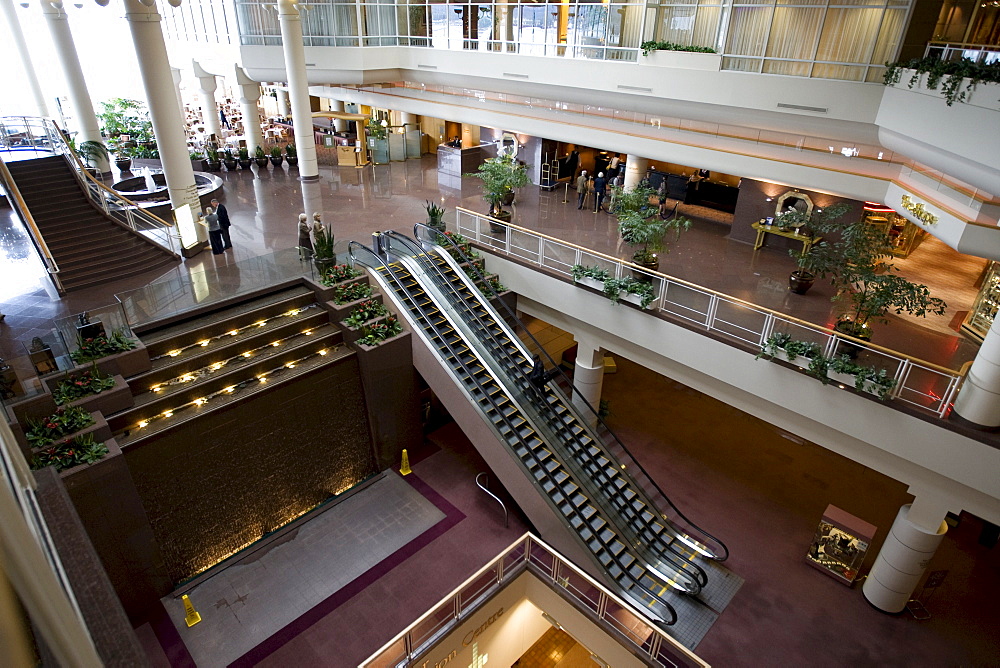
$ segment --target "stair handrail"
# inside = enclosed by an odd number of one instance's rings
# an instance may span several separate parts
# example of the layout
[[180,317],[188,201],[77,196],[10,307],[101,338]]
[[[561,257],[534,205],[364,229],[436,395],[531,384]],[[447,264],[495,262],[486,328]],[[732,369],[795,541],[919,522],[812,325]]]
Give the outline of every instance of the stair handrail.
[[[503,510],[505,518],[504,529],[509,528],[509,517],[507,508],[503,501],[495,494],[490,491],[488,487],[489,483],[489,477],[487,472],[481,472],[476,475],[475,481],[478,487],[484,491],[488,495],[498,502]],[[485,483],[480,482],[480,478],[485,477],[486,481]]]
[[[729,549],[723,542],[690,520],[672,501],[621,441],[587,399],[577,392],[573,383],[529,331],[523,328],[543,356],[549,361],[559,377],[572,388],[576,395],[593,414],[596,419],[618,445],[629,460],[630,464],[638,470],[653,489],[685,523],[704,537],[709,539],[720,547],[722,552],[721,556],[705,546],[688,545],[707,557],[719,561],[725,561],[729,556]],[[439,240],[443,239],[457,252],[476,274],[483,287],[484,293],[487,289],[492,297],[499,296],[473,262],[451,236],[423,223],[415,223],[414,228],[414,236],[418,239],[424,238],[421,232],[430,234],[426,241],[442,245]],[[509,316],[519,323],[517,316],[503,300],[497,300]]]
[[[136,220],[149,224],[148,230],[161,231],[166,239],[170,252],[176,254],[174,241],[177,234],[173,233],[174,224],[147,211],[134,201],[113,190],[97,179],[86,169],[75,150],[69,145],[62,130],[54,120],[44,119],[52,127],[47,127],[54,152],[66,156],[75,169],[72,170],[91,201],[107,214],[129,226],[133,231],[141,232]],[[120,207],[120,211],[124,212],[124,222],[116,214],[120,212],[108,206],[109,199]]]
[[0,156],[0,180],[9,199],[14,205],[28,229],[33,242],[41,256],[46,266],[46,270],[59,290],[62,291],[62,284],[59,278],[60,269],[26,204],[4,160]]
[[[528,387],[533,387],[526,370],[511,355],[504,344],[493,334],[489,325],[475,311],[470,308],[461,294],[451,291],[449,279],[435,262],[429,261],[424,248],[417,242],[395,231],[382,233],[392,241],[397,241],[414,255],[414,261],[430,267],[424,271],[433,271],[448,290],[454,301],[453,308],[458,307],[479,325],[485,334],[494,344],[493,350],[485,352],[501,365],[506,361],[515,374],[520,369],[521,380],[527,380]],[[661,544],[643,538],[623,516],[622,522],[612,519],[620,537],[639,553],[651,553],[665,565],[694,583],[683,588],[687,593],[695,594],[708,583],[707,574],[702,567],[674,548],[672,543]],[[563,464],[581,478],[581,483],[591,482],[590,491],[596,504],[611,518],[621,517],[621,512],[600,482],[581,468],[581,463],[572,453],[564,452]],[[550,430],[549,415],[545,412],[549,405],[542,396],[540,404],[531,406],[532,417],[540,422],[534,426],[550,443],[553,448],[561,451],[558,432]],[[651,510],[663,514],[636,479],[629,477],[635,493],[642,497]],[[671,537],[690,546],[688,535],[672,523],[668,523]],[[613,453],[602,447],[609,460],[618,465],[618,459]],[[497,370],[514,382],[518,379],[511,376],[511,371],[502,368]],[[595,443],[601,443],[599,434],[592,433]],[[482,335],[472,332],[481,342],[487,343]],[[520,344],[515,334],[510,345]],[[463,278],[460,272],[451,267],[458,278]],[[527,351],[523,351],[526,363],[528,359]],[[535,388],[535,392],[542,393],[541,388]]]
[[[393,282],[400,286],[405,293],[406,289],[391,268],[387,260],[370,248],[360,242],[353,240],[348,244],[348,253],[352,263],[359,261],[355,255],[355,249],[360,249],[375,257],[381,266],[386,268],[390,275]],[[661,620],[662,624],[669,626],[675,624],[678,618],[676,611],[672,605],[660,596],[645,587],[628,571],[623,568],[623,575],[633,582],[645,594],[665,608],[669,615],[669,620]],[[430,319],[422,306],[415,304],[416,308],[437,333],[438,328]],[[454,356],[458,363],[469,373],[470,377],[474,377],[465,362],[461,361],[461,356],[455,354]],[[449,351],[454,354],[454,350],[446,343]],[[440,338],[444,343],[444,337]],[[623,586],[623,590],[627,591]]]

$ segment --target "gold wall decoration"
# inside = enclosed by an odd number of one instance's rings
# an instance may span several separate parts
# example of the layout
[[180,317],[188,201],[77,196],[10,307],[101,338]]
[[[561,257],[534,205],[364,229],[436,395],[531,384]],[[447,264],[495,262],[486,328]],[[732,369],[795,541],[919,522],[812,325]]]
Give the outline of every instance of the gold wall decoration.
[[920,221],[929,225],[935,225],[938,221],[938,217],[925,209],[925,204],[913,201],[909,195],[902,195],[901,202],[902,207]]

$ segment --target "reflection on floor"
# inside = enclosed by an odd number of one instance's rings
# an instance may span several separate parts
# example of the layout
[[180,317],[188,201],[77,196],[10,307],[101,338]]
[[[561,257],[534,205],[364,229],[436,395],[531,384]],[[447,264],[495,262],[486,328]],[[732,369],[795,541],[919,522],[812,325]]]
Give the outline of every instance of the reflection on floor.
[[571,636],[564,631],[553,627],[544,633],[513,665],[519,668],[584,668],[598,665],[591,658],[591,653]]

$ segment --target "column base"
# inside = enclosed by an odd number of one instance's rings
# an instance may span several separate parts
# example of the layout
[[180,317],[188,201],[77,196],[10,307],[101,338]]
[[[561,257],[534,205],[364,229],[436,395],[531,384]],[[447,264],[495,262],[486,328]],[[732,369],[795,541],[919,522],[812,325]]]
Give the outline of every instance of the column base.
[[312,176],[300,176],[299,175],[298,180],[308,182],[318,181],[319,179],[319,175],[314,175]]

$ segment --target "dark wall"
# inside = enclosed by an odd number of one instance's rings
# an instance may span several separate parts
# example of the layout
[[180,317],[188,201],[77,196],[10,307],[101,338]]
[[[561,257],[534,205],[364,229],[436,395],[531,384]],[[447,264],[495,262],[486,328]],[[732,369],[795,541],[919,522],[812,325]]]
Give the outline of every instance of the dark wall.
[[178,582],[194,575],[376,472],[357,358],[353,354],[315,372],[202,417],[125,451],[125,456],[172,582]]
[[[914,5],[900,51],[899,60],[905,60],[923,57],[928,42],[934,38],[934,31],[944,3],[940,0],[918,0]],[[968,5],[970,13],[972,5]]]
[[[851,206],[842,220],[858,220],[862,217],[864,202],[838,197],[824,193],[743,178],[741,183],[739,197],[734,215],[730,239],[754,244],[757,232],[750,225],[767,216],[774,216],[778,197],[785,192],[796,190],[808,194],[815,207],[824,209],[839,202],[846,202]],[[766,248],[785,250],[793,248],[801,250],[802,242],[774,235],[767,235],[765,244]],[[769,197],[773,198],[771,202],[765,201]]]

